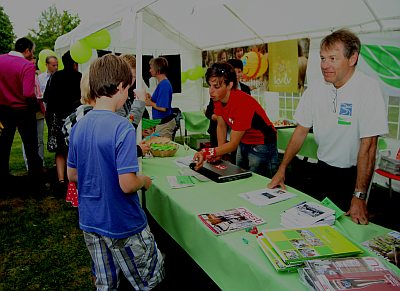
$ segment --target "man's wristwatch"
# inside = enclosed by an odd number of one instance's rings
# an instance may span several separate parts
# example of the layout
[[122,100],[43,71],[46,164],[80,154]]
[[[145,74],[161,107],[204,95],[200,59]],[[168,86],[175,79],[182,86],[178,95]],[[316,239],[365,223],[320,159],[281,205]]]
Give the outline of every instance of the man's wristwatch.
[[367,195],[365,195],[367,194],[359,191],[355,191],[353,195],[354,196],[362,200],[365,200]]

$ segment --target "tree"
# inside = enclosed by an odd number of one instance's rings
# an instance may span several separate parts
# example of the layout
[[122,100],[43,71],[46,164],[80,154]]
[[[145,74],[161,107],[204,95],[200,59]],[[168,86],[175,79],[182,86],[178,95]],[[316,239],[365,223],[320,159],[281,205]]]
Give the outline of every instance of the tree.
[[15,35],[13,31],[13,27],[8,15],[4,12],[4,8],[0,5],[0,54],[7,53],[11,50],[12,50],[15,37]]
[[46,10],[42,12],[39,18],[38,26],[38,30],[31,29],[28,37],[33,40],[36,46],[35,50],[37,55],[42,49],[48,48],[53,50],[54,48],[55,42],[58,37],[70,31],[80,24],[80,20],[78,14],[71,15],[65,10],[61,13],[58,12],[56,7],[54,4]]

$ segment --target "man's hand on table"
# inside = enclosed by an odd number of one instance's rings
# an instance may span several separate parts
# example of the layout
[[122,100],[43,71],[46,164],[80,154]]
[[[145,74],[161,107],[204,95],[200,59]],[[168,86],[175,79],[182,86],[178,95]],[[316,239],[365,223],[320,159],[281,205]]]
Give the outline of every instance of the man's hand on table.
[[368,213],[367,208],[366,201],[358,198],[357,197],[353,197],[351,203],[350,209],[349,210],[346,214],[346,216],[350,216],[353,222],[359,224],[364,224],[362,225],[368,224]]
[[278,169],[277,173],[273,176],[270,182],[270,183],[267,184],[267,188],[274,188],[279,187],[282,189],[286,189],[284,182],[285,180],[285,171],[283,170]]

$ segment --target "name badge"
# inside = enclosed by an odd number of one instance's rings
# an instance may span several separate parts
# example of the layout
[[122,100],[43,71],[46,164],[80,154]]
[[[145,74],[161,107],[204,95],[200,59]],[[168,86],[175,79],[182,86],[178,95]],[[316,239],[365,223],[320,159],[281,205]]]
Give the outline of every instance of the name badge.
[[341,103],[339,109],[338,120],[338,124],[343,125],[351,125],[352,121],[352,104],[350,103]]

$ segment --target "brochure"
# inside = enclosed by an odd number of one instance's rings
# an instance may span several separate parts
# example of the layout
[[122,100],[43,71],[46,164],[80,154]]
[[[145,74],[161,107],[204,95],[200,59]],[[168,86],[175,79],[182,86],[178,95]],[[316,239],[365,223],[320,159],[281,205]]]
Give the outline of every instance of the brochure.
[[373,252],[389,261],[390,262],[400,268],[400,232],[392,231],[384,235],[378,236],[370,240],[363,242],[362,245],[366,247]]
[[194,186],[194,182],[192,181],[191,176],[167,176],[167,179],[172,189],[176,189]]
[[302,263],[296,264],[286,264],[275,251],[269,242],[265,237],[261,236],[260,235],[257,239],[257,240],[261,248],[275,269],[280,272],[291,272],[295,271],[300,267],[304,265]]
[[[281,225],[286,228],[292,228],[299,227],[310,226],[305,224],[300,224],[298,221],[294,220],[293,221],[290,217],[282,216],[281,217]],[[311,226],[318,225],[324,225],[322,224],[328,225],[332,225],[335,223],[336,219],[335,220],[335,215],[331,215],[312,224]]]
[[190,163],[194,162],[193,161],[193,155],[189,155],[191,156],[180,157],[175,160],[175,164],[179,167],[181,168],[184,167],[189,167]]
[[362,253],[363,251],[331,226],[327,225],[323,225],[319,226],[305,227],[299,228],[267,230],[262,232],[263,236],[268,240],[276,252],[286,264],[299,263],[306,260],[328,257],[332,257],[349,256]]
[[281,214],[281,217],[287,217],[293,221],[297,222],[298,225],[304,226],[308,226],[313,224],[335,214],[335,211],[318,203],[305,201],[298,204],[293,207],[286,210]]
[[211,213],[199,214],[198,216],[201,220],[214,234],[218,235],[239,230],[261,224],[265,222],[263,218],[259,217],[250,211],[246,208],[242,207],[232,209]]
[[259,206],[263,206],[275,203],[289,199],[297,195],[295,194],[279,188],[270,189],[268,188],[265,188],[257,190],[240,194],[241,197],[249,201],[254,204]]
[[299,269],[300,280],[307,286],[311,286],[315,290],[383,290],[399,290],[400,286],[400,278],[395,275],[380,262],[378,258],[370,257],[363,257],[359,258],[326,259],[322,260],[313,260],[305,262],[305,268]]
[[191,176],[195,178],[199,181],[201,182],[205,182],[210,181],[210,179],[193,170],[188,167],[182,167],[179,171],[179,173],[183,176]]

